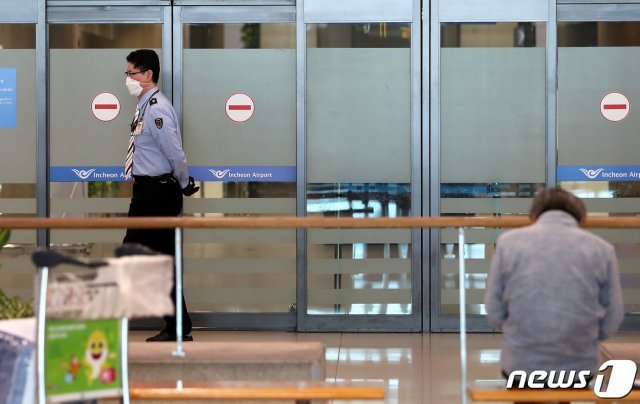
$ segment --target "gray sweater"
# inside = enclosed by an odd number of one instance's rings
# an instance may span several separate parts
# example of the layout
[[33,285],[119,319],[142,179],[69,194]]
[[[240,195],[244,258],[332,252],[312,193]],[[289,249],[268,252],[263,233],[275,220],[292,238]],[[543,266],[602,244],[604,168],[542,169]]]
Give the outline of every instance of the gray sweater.
[[502,369],[508,373],[514,370],[598,370],[598,342],[611,336],[618,328],[624,316],[619,273],[613,246],[599,237],[579,228],[576,220],[565,211],[554,210],[543,213],[532,226],[507,232],[499,237],[489,276],[485,302],[489,324],[502,328],[504,340],[501,359]]

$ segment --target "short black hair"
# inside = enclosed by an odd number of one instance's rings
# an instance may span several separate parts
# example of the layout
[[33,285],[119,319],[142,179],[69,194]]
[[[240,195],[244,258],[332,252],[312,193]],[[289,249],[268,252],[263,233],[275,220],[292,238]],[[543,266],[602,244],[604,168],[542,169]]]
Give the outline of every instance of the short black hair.
[[152,81],[157,84],[159,80],[160,69],[160,65],[159,58],[157,54],[154,50],[148,49],[139,49],[132,52],[126,57],[126,61],[132,64],[136,69],[143,70],[150,70],[153,72]]
[[532,205],[529,215],[531,219],[535,220],[543,213],[550,210],[561,210],[570,214],[580,223],[586,218],[587,210],[582,200],[574,195],[564,190],[557,188],[542,189],[535,198]]

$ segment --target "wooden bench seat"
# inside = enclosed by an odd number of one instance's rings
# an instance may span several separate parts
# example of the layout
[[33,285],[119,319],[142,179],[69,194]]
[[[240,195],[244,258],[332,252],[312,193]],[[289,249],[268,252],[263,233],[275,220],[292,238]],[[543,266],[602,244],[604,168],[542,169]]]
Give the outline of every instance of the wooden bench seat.
[[553,390],[543,389],[539,390],[533,389],[514,389],[506,390],[504,382],[492,384],[488,383],[472,383],[467,390],[468,395],[472,401],[477,402],[537,402],[541,403],[562,402],[575,402],[573,401],[605,403],[631,402],[640,403],[640,390],[632,390],[629,395],[621,399],[605,399],[597,397],[592,389],[575,389]]
[[384,387],[383,383],[367,382],[352,383],[348,382],[329,382],[319,381],[297,382],[239,381],[218,381],[184,382],[181,387],[175,382],[149,381],[131,382],[129,386],[131,400],[205,400],[209,401],[222,400],[294,400],[300,403],[304,403],[313,400],[329,400],[333,399],[348,400],[384,400]]

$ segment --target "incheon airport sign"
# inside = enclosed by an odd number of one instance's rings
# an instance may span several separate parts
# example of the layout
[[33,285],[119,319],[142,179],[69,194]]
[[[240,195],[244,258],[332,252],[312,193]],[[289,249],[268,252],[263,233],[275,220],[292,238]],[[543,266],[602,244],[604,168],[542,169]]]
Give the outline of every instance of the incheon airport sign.
[[557,180],[560,181],[640,181],[640,166],[557,166]]
[[[196,181],[223,182],[296,182],[296,166],[191,166],[189,170],[189,175],[193,176]],[[124,175],[124,166],[52,166],[50,170],[50,181],[55,182],[104,182],[109,181],[116,182],[132,180]]]

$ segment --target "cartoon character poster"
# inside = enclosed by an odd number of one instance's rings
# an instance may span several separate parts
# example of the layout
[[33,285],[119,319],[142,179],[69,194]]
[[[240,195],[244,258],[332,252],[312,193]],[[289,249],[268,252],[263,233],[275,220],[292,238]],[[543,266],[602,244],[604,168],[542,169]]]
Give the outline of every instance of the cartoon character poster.
[[45,356],[47,396],[53,401],[88,399],[102,397],[117,396],[120,392],[120,352],[119,333],[120,327],[119,320],[68,321],[48,321],[46,329],[46,337]]

